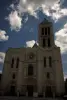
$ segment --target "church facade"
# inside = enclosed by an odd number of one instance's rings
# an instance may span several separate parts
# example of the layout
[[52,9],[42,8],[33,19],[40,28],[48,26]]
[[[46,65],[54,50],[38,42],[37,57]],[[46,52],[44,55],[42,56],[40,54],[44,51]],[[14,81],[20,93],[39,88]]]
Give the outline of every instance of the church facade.
[[62,65],[61,59],[60,48],[55,45],[54,40],[53,30],[53,26],[52,22],[49,22],[49,21],[45,19],[42,23],[39,24],[38,35],[38,41],[39,45],[36,44],[36,42],[32,48],[29,47],[25,48],[26,47],[20,48],[11,48],[6,52],[6,56],[5,58],[3,70],[1,84],[1,90],[3,94],[9,94],[7,93],[13,94],[11,95],[18,94],[28,96],[36,96],[43,95],[45,97],[49,97],[55,95],[59,96],[64,94],[64,81]]

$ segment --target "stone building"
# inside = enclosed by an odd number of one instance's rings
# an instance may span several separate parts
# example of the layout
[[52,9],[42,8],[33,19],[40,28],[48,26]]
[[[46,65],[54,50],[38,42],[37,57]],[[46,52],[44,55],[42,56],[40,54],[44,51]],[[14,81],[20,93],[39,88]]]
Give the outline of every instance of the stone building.
[[55,45],[54,40],[53,30],[53,26],[52,22],[50,22],[47,20],[45,18],[43,22],[39,24],[38,35],[38,41],[39,45],[36,44],[36,42],[32,48],[29,47],[25,48],[26,47],[18,48],[9,48],[7,52],[6,51],[6,56],[5,58],[3,70],[1,84],[1,90],[3,94],[7,94],[10,93],[12,95],[17,94],[29,96],[38,96],[42,95],[46,97],[48,97],[52,96],[57,95],[59,96],[64,94],[64,83],[63,72],[61,59],[60,48]]

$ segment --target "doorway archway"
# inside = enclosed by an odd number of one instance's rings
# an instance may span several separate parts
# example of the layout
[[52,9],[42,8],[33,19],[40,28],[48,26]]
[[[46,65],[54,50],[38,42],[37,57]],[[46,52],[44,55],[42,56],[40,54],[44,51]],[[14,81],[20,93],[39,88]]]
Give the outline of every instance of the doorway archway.
[[16,94],[15,90],[15,86],[11,85],[10,88],[10,95],[15,96]]
[[29,85],[27,86],[28,96],[33,96],[33,85]]
[[45,95],[45,97],[53,97],[53,94],[51,86],[46,86]]

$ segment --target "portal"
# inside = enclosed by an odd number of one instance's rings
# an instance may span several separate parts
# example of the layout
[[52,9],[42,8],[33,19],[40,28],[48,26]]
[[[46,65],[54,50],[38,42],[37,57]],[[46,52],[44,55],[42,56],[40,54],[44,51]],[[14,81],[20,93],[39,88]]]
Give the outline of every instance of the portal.
[[15,90],[15,86],[11,86],[10,89],[10,93],[12,96],[16,95]]
[[45,96],[48,97],[53,97],[53,95],[52,91],[51,86],[46,86]]
[[27,86],[28,96],[33,96],[33,85],[29,85]]

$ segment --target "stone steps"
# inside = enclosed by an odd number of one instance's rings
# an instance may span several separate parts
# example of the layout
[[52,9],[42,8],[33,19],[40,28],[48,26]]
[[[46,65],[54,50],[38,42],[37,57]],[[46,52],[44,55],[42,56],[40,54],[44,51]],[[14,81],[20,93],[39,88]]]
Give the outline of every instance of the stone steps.
[[2,96],[1,95],[0,100],[62,100],[64,99],[54,98],[38,98],[26,97],[20,97],[8,96]]

